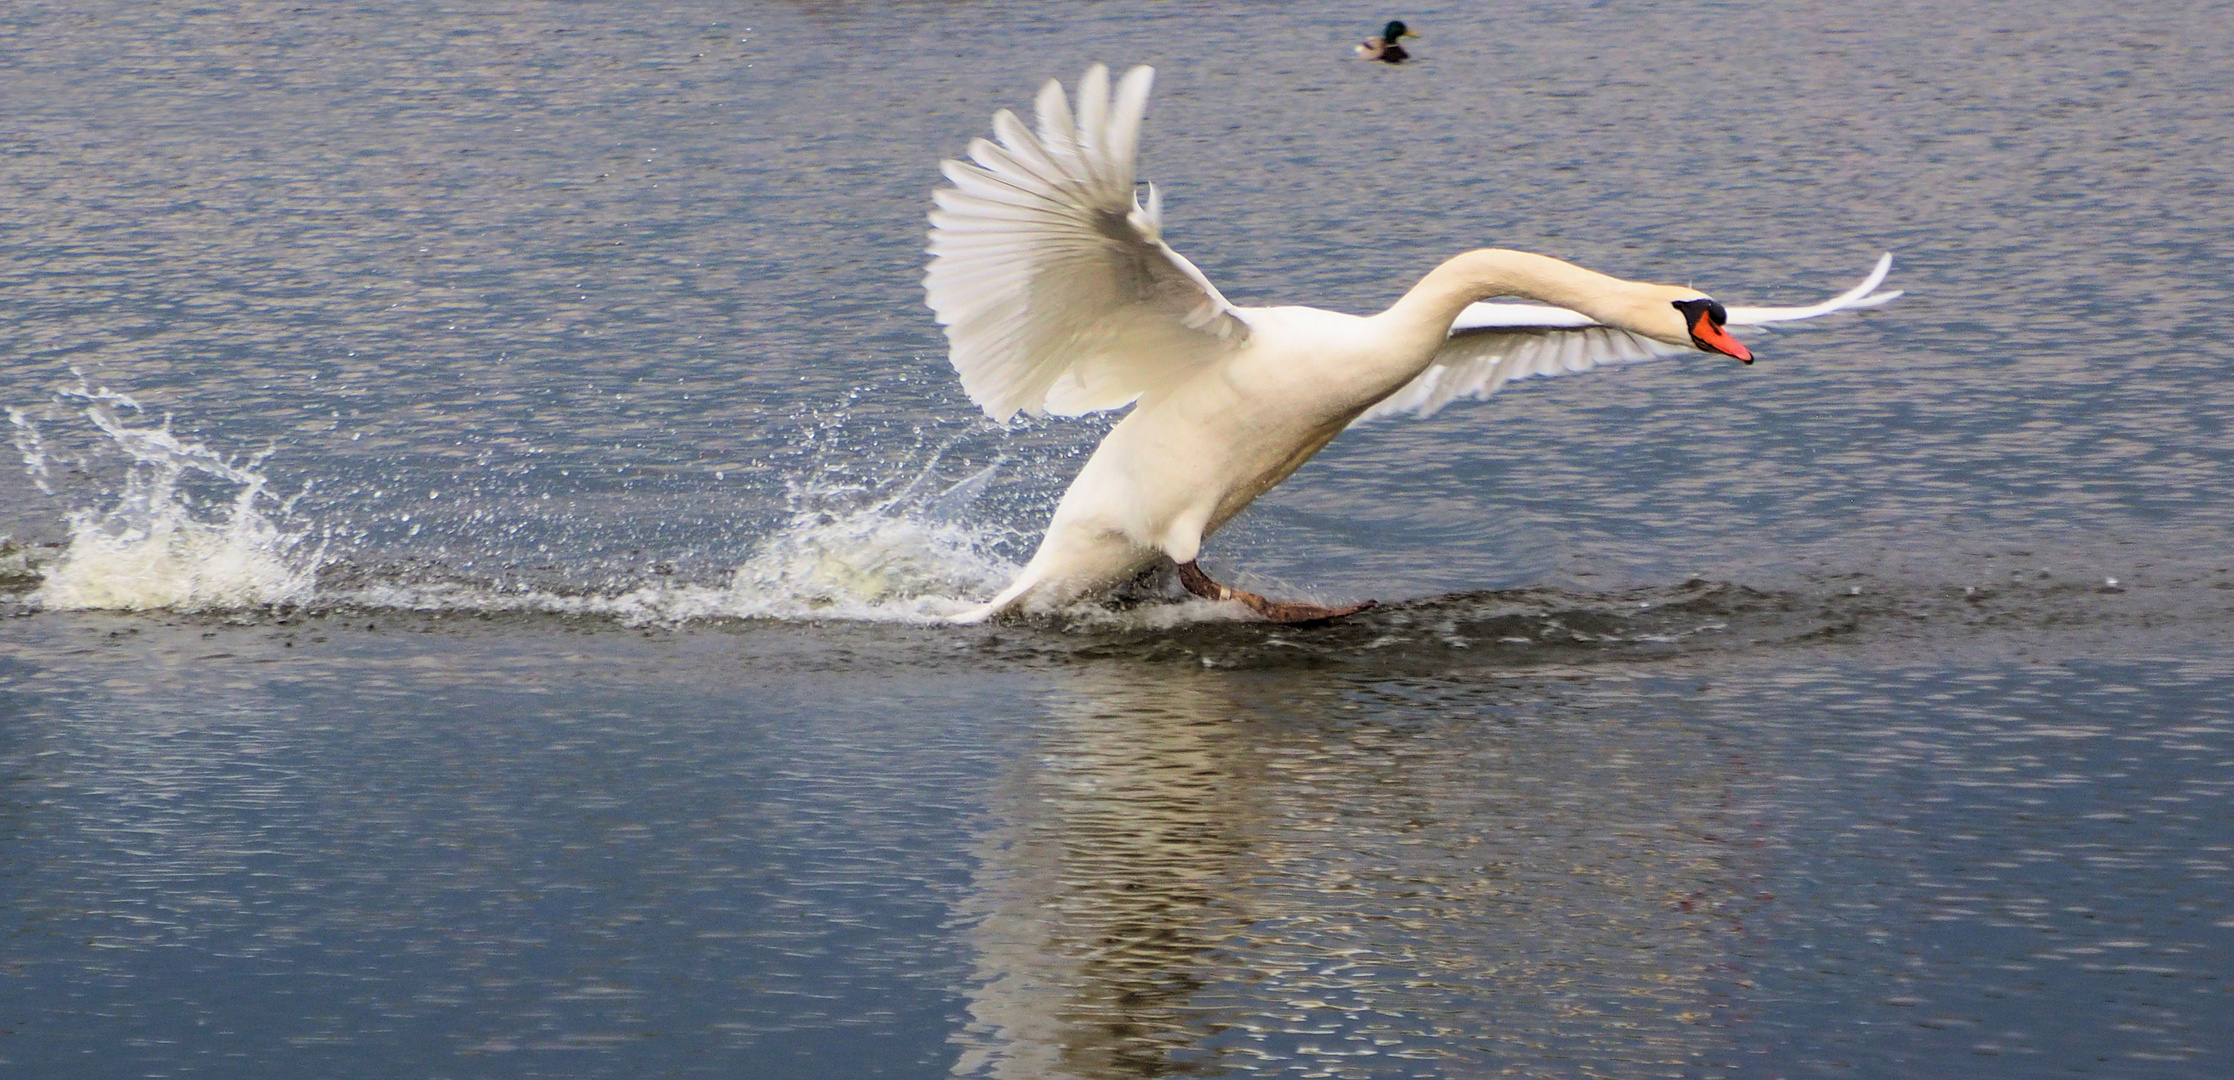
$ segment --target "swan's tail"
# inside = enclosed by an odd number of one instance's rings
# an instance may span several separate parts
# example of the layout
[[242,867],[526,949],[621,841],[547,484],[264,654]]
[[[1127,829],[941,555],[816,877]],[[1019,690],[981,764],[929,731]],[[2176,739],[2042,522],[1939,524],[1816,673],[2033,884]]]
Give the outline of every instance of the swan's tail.
[[1041,575],[1032,567],[1028,566],[1011,584],[987,603],[948,617],[946,621],[956,624],[975,624],[985,622],[1017,606],[1027,593],[1040,582]]
[[1061,508],[1038,549],[1013,581],[989,602],[949,618],[954,623],[979,623],[1014,610],[1026,604],[1062,606],[1132,578],[1164,556],[1160,549],[1135,545],[1116,530],[1067,524]]

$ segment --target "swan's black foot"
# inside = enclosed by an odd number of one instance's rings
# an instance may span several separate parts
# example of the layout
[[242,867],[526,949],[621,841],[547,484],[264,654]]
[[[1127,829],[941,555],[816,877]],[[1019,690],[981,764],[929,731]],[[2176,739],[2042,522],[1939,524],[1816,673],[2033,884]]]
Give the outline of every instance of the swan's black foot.
[[1194,561],[1178,564],[1179,577],[1183,586],[1193,594],[1212,601],[1237,600],[1269,621],[1280,623],[1307,623],[1341,618],[1377,606],[1377,602],[1370,600],[1357,604],[1340,607],[1329,607],[1315,604],[1271,600],[1260,595],[1216,583]]

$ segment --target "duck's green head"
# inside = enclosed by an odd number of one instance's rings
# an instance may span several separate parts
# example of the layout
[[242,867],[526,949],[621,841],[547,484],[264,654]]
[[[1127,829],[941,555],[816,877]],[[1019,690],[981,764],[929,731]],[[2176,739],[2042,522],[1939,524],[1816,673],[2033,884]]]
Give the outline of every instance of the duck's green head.
[[1405,23],[1400,20],[1392,20],[1385,26],[1381,36],[1382,40],[1390,44],[1394,44],[1401,38],[1419,36],[1409,31]]

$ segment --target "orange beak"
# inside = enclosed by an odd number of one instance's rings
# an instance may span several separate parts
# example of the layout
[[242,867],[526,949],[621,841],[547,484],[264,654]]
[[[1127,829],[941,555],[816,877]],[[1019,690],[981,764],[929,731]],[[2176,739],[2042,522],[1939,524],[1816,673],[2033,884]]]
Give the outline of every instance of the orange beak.
[[1712,317],[1710,306],[1704,303],[1683,308],[1687,317],[1690,335],[1695,345],[1700,349],[1729,356],[1749,365],[1754,361],[1748,348],[1729,334],[1725,327]]

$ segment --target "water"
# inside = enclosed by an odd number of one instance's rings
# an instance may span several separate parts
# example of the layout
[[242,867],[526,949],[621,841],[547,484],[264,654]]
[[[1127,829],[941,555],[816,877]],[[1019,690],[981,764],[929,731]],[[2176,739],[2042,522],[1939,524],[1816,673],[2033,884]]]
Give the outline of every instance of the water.
[[[16,8],[0,15],[0,301],[9,326],[0,395],[22,467],[0,472],[0,1071],[29,1076],[1747,1076],[2220,1077],[2234,1064],[2234,479],[2227,21],[2207,5],[1457,6],[1403,12],[1425,37],[1401,69],[1346,59],[1386,13],[1184,5],[312,7],[217,3]],[[1375,310],[1446,253],[1496,243],[1765,305],[1829,296],[1892,249],[1899,302],[1761,339],[1753,369],[1702,357],[1511,385],[1490,401],[1354,429],[1211,543],[1211,569],[1259,592],[1385,605],[1326,628],[1270,628],[1156,594],[1038,625],[936,626],[1005,581],[1106,420],[986,425],[956,387],[918,286],[935,165],[1038,86],[1098,62],[1158,65],[1141,172],[1164,189],[1169,238],[1236,301]]]

